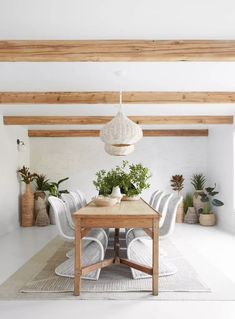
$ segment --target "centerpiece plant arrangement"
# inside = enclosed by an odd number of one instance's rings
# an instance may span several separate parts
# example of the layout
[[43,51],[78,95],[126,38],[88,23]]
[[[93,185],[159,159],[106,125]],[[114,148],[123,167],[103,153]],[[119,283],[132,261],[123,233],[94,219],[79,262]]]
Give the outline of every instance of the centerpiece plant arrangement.
[[201,209],[203,209],[204,205],[205,204],[201,201],[201,197],[204,193],[204,189],[203,191],[206,182],[206,178],[203,173],[198,173],[200,174],[194,174],[191,179],[191,183],[193,186],[195,190],[193,196],[193,205],[197,214],[199,215]]
[[216,221],[215,215],[212,211],[212,207],[220,207],[224,205],[224,203],[220,200],[213,197],[216,196],[220,193],[214,189],[216,189],[216,185],[215,183],[214,187],[209,187],[205,188],[205,190],[204,194],[200,194],[201,200],[201,201],[204,205],[203,209],[200,210],[200,214],[199,221],[201,225],[206,226],[211,226],[215,225]]
[[[114,168],[109,171],[101,170],[96,173],[96,180],[92,181],[100,195],[107,196],[114,196],[121,197],[124,195],[122,199],[125,200],[138,200],[143,190],[150,187],[148,181],[151,176],[150,172],[148,168],[143,166],[141,163],[137,164],[131,164],[127,161],[123,161],[121,165]],[[116,189],[120,189],[120,192]]]
[[[178,196],[180,196],[182,189],[183,191],[184,185],[184,179],[183,175],[173,175],[170,180],[172,189],[178,193]],[[184,209],[183,200],[178,207],[176,217],[176,222],[179,223],[183,223],[184,217]]]
[[30,189],[30,183],[31,183],[36,179],[37,175],[36,173],[31,173],[29,168],[25,166],[24,166],[16,172],[20,175],[21,181],[25,183],[26,187],[24,194],[22,194],[21,199],[21,219],[20,217],[21,222],[21,226],[26,227],[32,227],[34,223],[34,196]]

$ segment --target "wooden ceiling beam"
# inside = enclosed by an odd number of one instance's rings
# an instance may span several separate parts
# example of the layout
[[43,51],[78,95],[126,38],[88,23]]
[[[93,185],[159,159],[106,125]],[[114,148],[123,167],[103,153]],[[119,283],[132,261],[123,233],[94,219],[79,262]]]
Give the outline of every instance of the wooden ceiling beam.
[[123,61],[235,61],[235,40],[10,40],[0,41],[0,62],[46,62],[53,61],[51,62],[80,61],[85,62],[89,61],[100,62]]
[[[61,125],[59,124],[68,125],[101,125],[106,123],[114,117],[110,116],[4,116],[3,121],[5,125]],[[163,124],[184,124],[233,124],[233,116],[174,116],[152,116],[129,116],[129,118],[138,124],[146,125]]]
[[[99,137],[100,131],[98,130],[29,130],[28,132],[28,136],[31,137]],[[169,130],[143,130],[143,135],[146,137],[191,137],[195,136],[200,137],[208,136],[208,130],[206,129],[199,129],[201,130],[193,129],[184,129],[186,130],[178,129],[173,129]]]
[[[55,105],[64,104],[115,104],[119,102],[119,92],[111,91],[96,91],[92,92],[0,92],[0,104],[57,104]],[[134,92],[123,92],[123,103],[128,104],[171,104],[178,103],[176,104],[187,103],[235,103],[235,92],[156,92],[150,91],[146,92],[140,91]]]

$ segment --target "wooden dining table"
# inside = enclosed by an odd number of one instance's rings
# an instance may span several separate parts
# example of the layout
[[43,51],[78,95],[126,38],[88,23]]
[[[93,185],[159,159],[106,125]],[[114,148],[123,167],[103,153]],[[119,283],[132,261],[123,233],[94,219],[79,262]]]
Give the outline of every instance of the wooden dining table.
[[[118,264],[139,270],[152,276],[152,295],[158,295],[158,256],[159,252],[158,248],[159,236],[159,222],[160,214],[156,211],[146,202],[142,199],[139,200],[127,201],[123,201],[111,207],[96,207],[93,201],[78,211],[74,213],[75,223],[75,267],[74,290],[75,295],[80,295],[81,289],[81,276],[86,274],[92,271],[113,265]],[[105,259],[100,262],[86,266],[81,266],[81,241],[83,237],[87,235],[92,228],[115,228],[114,249],[114,258]],[[152,256],[152,267],[146,265],[140,264],[128,259],[120,257],[120,245],[119,236],[120,228],[143,228],[152,238],[153,243]]]

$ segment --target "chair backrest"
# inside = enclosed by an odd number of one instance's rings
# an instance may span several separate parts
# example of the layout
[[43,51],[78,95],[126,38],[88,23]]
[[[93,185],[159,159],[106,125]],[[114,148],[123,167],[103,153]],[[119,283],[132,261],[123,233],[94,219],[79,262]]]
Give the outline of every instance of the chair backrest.
[[76,211],[82,208],[83,206],[82,200],[81,199],[77,192],[73,192],[71,191],[70,193],[73,198],[76,209]]
[[159,208],[161,200],[163,197],[165,193],[161,191],[159,192],[155,195],[155,197],[151,206],[157,211],[159,210]]
[[66,240],[73,241],[74,239],[74,232],[70,226],[67,218],[66,211],[67,209],[65,204],[62,200],[58,198],[53,196],[49,196],[48,200],[53,209],[53,210],[55,217],[56,225],[59,233],[62,238]]
[[163,239],[164,239],[172,234],[174,230],[176,216],[177,210],[179,206],[183,199],[183,197],[182,196],[178,197],[172,197],[169,203],[166,216],[163,224],[161,228],[160,229],[160,238]]
[[161,191],[157,190],[154,192],[153,192],[150,198],[149,205],[152,206],[156,195]]
[[78,189],[74,192],[76,192],[80,198],[82,204],[82,208],[83,207],[87,205],[87,203],[84,193],[82,192]]
[[76,206],[73,197],[70,193],[63,193],[65,194],[61,194],[61,197],[64,202],[66,206],[66,215],[70,226],[73,230],[75,228],[74,223],[72,218],[72,214],[77,211]]
[[167,194],[162,197],[159,205],[159,209],[158,210],[161,215],[161,218],[159,222],[159,227],[161,228],[163,224],[167,213],[168,207],[169,202],[170,200],[173,196],[173,194]]

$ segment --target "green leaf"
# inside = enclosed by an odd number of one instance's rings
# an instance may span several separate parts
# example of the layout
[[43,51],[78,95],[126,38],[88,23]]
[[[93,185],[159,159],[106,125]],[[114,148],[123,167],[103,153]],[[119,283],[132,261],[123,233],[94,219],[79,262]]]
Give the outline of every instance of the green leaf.
[[57,184],[59,185],[60,184],[65,181],[69,179],[69,177],[66,177],[66,178],[59,180]]
[[212,203],[213,206],[219,207],[224,205],[225,204],[221,201],[217,199],[213,199],[211,203]]
[[200,194],[201,200],[201,202],[209,202],[209,198],[206,194],[202,194],[201,196]]

